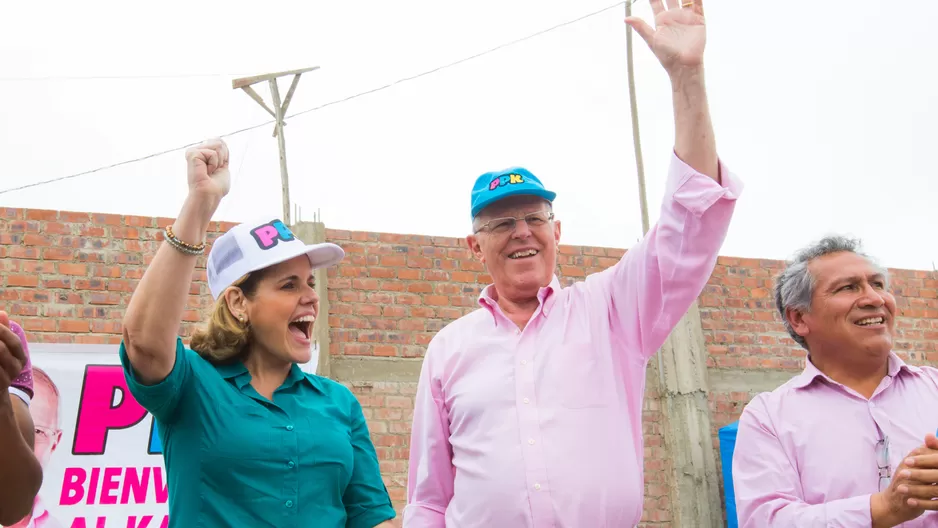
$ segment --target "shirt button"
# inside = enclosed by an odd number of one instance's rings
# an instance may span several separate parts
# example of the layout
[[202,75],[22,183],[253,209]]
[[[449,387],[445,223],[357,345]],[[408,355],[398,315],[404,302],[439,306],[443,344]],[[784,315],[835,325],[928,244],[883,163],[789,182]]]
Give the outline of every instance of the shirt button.
[[521,365],[526,365],[527,363],[527,361],[525,360],[521,360]]
[[288,508],[290,508],[293,506],[293,502],[292,500],[288,500],[285,502],[285,506]]
[[293,468],[295,466],[295,462],[291,460],[292,461],[289,461],[287,465],[288,465],[289,468]]
[[530,402],[529,398],[524,398],[523,401],[525,404],[529,404]]
[[528,441],[529,445],[533,445],[535,444],[535,440],[533,439],[529,439]]
[[288,431],[292,431],[294,428],[295,427],[291,424],[292,425],[287,425],[286,428]]
[[534,489],[536,490],[540,490],[541,489],[541,485],[539,483],[535,483],[534,485]]

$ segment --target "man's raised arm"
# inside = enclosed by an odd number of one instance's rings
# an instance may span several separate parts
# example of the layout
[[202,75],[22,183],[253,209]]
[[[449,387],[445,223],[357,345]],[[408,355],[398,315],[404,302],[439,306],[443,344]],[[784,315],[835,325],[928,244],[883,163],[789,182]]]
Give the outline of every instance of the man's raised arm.
[[629,341],[627,349],[639,351],[645,360],[654,354],[703,290],[713,270],[735,208],[736,199],[742,191],[742,183],[721,164],[717,155],[704,82],[703,59],[706,33],[701,0],[686,1],[682,8],[676,0],[668,0],[666,8],[660,0],[651,0],[655,16],[655,28],[638,18],[630,17],[626,22],[643,37],[666,71],[671,81],[675,124],[675,141],[659,218],[640,243],[633,246],[616,266],[587,280],[598,286],[595,290],[608,296],[613,320],[619,323],[621,334]]

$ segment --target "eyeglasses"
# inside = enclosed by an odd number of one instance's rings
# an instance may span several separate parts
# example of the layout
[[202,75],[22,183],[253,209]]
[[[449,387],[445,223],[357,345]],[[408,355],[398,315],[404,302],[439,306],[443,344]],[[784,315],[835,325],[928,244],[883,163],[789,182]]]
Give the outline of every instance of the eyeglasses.
[[492,233],[501,235],[513,232],[516,229],[518,221],[524,221],[532,230],[542,227],[555,218],[553,212],[547,211],[541,211],[528,214],[522,217],[506,217],[493,219],[476,229],[475,233],[486,230]]
[[879,491],[881,492],[888,488],[891,481],[892,473],[890,464],[889,443],[889,438],[884,435],[876,445],[877,464],[879,472]]
[[57,429],[48,428],[36,425],[34,430],[35,434],[35,439],[36,443],[47,443],[51,442],[58,433]]

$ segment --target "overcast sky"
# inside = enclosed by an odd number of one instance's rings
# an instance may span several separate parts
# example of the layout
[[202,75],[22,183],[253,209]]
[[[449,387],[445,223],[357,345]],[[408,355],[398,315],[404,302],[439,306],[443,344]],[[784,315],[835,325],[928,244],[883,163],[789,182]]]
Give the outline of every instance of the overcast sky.
[[[322,69],[303,76],[289,111],[305,110],[438,67],[614,4],[612,0],[343,1],[163,2],[6,2],[2,8],[0,99],[1,190],[94,169],[265,122],[271,118],[243,92],[230,89],[234,77],[317,65]],[[934,32],[938,3],[930,0],[829,2],[705,0],[708,19],[707,78],[720,155],[747,185],[721,254],[783,259],[800,246],[831,231],[862,236],[868,248],[890,266],[931,270],[938,257],[938,237],[934,233],[938,173],[933,162],[938,140]],[[526,41],[394,87],[290,119],[285,133],[293,199],[309,221],[318,208],[330,228],[464,237],[469,227],[469,191],[477,174],[511,165],[525,165],[559,194],[554,208],[564,223],[564,243],[623,247],[633,244],[641,234],[628,101],[622,6]],[[0,196],[1,206],[174,216],[186,192],[183,153],[179,151],[105,171]],[[281,214],[281,199],[277,144],[270,125],[230,137],[234,187],[215,218],[236,221],[260,214]],[[668,79],[636,34],[638,99],[649,202],[656,218],[674,134]],[[648,0],[638,0],[634,13],[651,18]]]

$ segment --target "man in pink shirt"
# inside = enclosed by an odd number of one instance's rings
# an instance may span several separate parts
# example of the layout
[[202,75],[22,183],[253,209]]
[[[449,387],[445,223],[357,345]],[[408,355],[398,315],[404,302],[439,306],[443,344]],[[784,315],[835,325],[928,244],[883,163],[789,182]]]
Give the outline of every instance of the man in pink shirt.
[[35,441],[35,429],[27,406],[33,394],[32,376],[25,336],[19,325],[10,322],[5,312],[0,311],[0,390],[10,393],[7,397],[0,398],[0,526],[13,524],[29,513],[42,482],[42,469],[32,449]]
[[703,82],[704,19],[699,1],[683,7],[669,1],[667,10],[659,0],[651,2],[656,15],[656,31],[638,19],[626,21],[646,40],[671,77],[675,114],[676,140],[659,221],[616,265],[564,289],[554,274],[561,229],[551,210],[554,197],[531,172],[518,168],[481,175],[472,190],[473,234],[466,238],[472,251],[483,263],[495,283],[485,288],[479,300],[481,308],[449,324],[430,342],[422,368],[415,403],[404,528],[627,527],[641,520],[643,497],[643,450],[641,418],[646,364],[706,285],[727,231],[741,184],[718,160]]
[[775,291],[777,308],[791,337],[809,352],[804,372],[772,392],[759,394],[748,404],[740,418],[732,469],[739,525],[744,528],[831,527],[938,527],[938,485],[938,441],[933,434],[938,428],[938,368],[908,366],[892,351],[897,302],[889,290],[888,272],[860,253],[858,242],[844,237],[829,237],[801,251],[778,278]]

